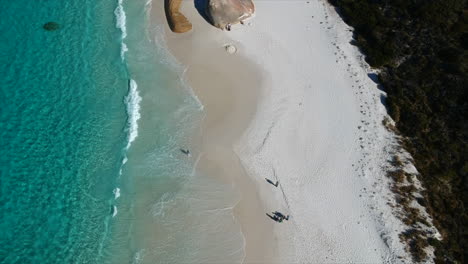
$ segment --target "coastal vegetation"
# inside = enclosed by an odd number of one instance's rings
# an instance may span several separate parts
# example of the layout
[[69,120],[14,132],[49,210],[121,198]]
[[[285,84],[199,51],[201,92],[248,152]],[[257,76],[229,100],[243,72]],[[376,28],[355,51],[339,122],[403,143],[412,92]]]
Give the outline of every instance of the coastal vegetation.
[[[428,244],[435,247],[435,263],[463,263],[468,261],[467,238],[468,216],[466,211],[468,162],[466,158],[468,154],[466,141],[468,132],[467,85],[468,12],[466,0],[329,0],[336,8],[345,21],[355,29],[353,44],[357,45],[366,56],[366,60],[371,66],[380,70],[379,81],[387,95],[387,106],[390,115],[396,123],[395,130],[401,134],[403,147],[411,153],[419,173],[418,177],[426,191],[420,201],[427,209],[442,236],[442,241],[429,238],[425,241],[413,239],[410,246],[415,260],[420,261],[423,247]],[[400,236],[404,240],[418,236],[414,230],[409,230]],[[402,170],[391,174],[397,181],[404,177]]]

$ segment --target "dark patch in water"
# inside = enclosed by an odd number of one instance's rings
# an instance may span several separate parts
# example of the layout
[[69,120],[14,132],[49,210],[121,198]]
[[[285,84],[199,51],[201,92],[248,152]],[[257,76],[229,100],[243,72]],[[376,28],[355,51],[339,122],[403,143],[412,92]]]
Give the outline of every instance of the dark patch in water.
[[54,22],[48,22],[43,25],[43,28],[48,31],[54,31],[59,29],[60,27],[60,25],[58,23]]

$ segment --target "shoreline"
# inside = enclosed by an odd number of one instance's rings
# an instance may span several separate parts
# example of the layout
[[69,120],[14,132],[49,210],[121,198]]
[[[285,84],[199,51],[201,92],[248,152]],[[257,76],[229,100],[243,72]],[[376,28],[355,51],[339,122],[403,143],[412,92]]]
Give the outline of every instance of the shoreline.
[[[170,51],[180,63],[186,67],[183,77],[187,82],[203,105],[206,116],[202,122],[200,135],[195,136],[194,148],[199,148],[200,156],[196,169],[200,172],[228,184],[234,185],[235,190],[239,193],[240,199],[233,209],[234,218],[239,222],[244,239],[244,246],[245,254],[242,263],[254,263],[263,262],[274,263],[277,258],[275,239],[272,232],[273,228],[272,222],[265,217],[263,201],[259,197],[256,184],[246,173],[238,156],[234,151],[233,146],[239,139],[252,121],[256,110],[263,73],[254,63],[247,58],[238,54],[230,54],[224,49],[224,44],[233,44],[239,49],[242,45],[233,41],[222,31],[209,25],[198,13],[192,4],[183,2],[180,10],[193,25],[193,30],[184,34],[176,34],[171,32],[163,19],[157,22],[164,24],[166,33],[165,40]],[[160,4],[153,2],[153,12],[158,18],[164,18]]]
[[[372,73],[358,49],[349,43],[352,39],[352,29],[347,26],[326,1],[316,1],[267,3],[256,1],[256,17],[244,25],[234,26],[230,32],[221,31],[211,26],[200,16],[191,3],[184,3],[181,11],[193,25],[193,31],[180,35],[172,33],[166,25],[166,37],[169,49],[187,69],[185,78],[205,106],[207,114],[199,140],[202,158],[198,168],[215,178],[234,185],[241,195],[241,199],[234,209],[234,214],[244,235],[246,256],[243,263],[332,262],[385,262],[398,263],[412,260],[398,236],[407,229],[395,211],[395,196],[390,189],[390,179],[385,175],[389,169],[389,158],[397,146],[395,136],[382,126],[382,119],[388,115],[380,99],[385,95],[368,76]],[[288,221],[277,223],[268,218],[265,213],[276,211],[292,216]],[[229,44],[238,48],[235,54],[228,54],[223,46]],[[276,189],[264,179],[279,180],[280,184]],[[289,15],[287,19],[279,19],[287,8]],[[154,13],[162,10],[155,2]]]

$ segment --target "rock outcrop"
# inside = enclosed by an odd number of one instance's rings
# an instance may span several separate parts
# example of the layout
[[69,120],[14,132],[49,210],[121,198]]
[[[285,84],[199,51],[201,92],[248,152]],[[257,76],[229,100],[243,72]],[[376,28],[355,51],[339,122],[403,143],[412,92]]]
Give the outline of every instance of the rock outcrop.
[[230,26],[238,23],[242,23],[246,19],[252,17],[255,11],[255,8],[252,0],[208,0],[207,14],[213,25],[221,29],[225,29],[230,30]]
[[183,33],[191,30],[192,29],[192,25],[184,15],[179,11],[181,4],[183,0],[165,0],[165,12],[166,16],[170,29],[174,32],[179,33]]

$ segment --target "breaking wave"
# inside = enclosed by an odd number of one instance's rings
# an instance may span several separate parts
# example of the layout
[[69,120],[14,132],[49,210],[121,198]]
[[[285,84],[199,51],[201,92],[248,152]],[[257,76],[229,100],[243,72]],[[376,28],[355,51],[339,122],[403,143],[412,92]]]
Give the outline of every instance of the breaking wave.
[[121,49],[121,53],[120,53],[122,61],[124,60],[125,53],[129,50],[128,49],[124,41],[127,35],[126,22],[126,15],[123,6],[123,0],[118,0],[118,5],[114,12],[114,13],[116,17],[116,27],[120,29],[122,33]]

